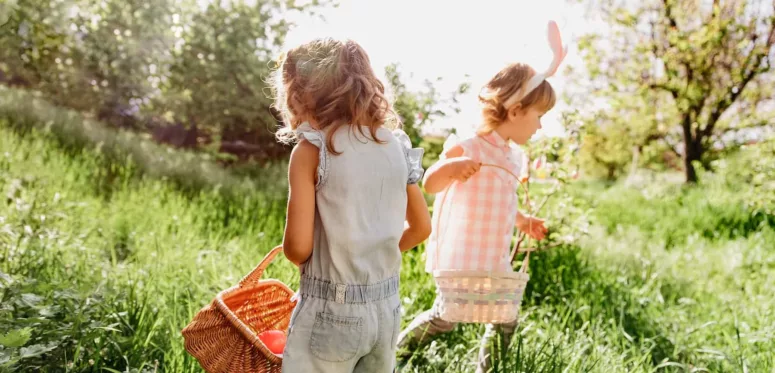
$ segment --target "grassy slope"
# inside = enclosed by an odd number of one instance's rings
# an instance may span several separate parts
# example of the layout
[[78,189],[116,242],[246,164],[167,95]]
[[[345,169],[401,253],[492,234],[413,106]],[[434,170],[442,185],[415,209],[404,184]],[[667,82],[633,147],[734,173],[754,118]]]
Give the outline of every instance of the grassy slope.
[[[35,131],[6,117],[0,124],[0,185],[5,197],[0,206],[0,335],[6,343],[27,328],[32,334],[23,347],[0,349],[0,361],[21,359],[15,367],[22,371],[89,371],[101,368],[177,372],[200,371],[195,361],[185,353],[179,331],[216,292],[235,283],[281,236],[284,200],[260,187],[232,192],[150,176],[150,166],[127,157],[62,143],[62,137]],[[702,368],[712,371],[771,371],[775,366],[773,301],[766,290],[775,285],[775,238],[770,221],[747,213],[730,189],[680,190],[669,187],[650,187],[641,192],[622,187],[580,187],[579,195],[594,202],[596,223],[578,247],[567,247],[540,254],[531,262],[532,277],[525,300],[519,337],[500,363],[498,371],[554,372],[569,371],[690,371]],[[415,352],[408,371],[472,371],[483,326],[466,325]],[[405,255],[401,290],[405,308],[404,323],[429,306],[433,298],[432,280],[423,272],[421,250]],[[267,274],[296,286],[299,276],[286,261],[279,259]]]

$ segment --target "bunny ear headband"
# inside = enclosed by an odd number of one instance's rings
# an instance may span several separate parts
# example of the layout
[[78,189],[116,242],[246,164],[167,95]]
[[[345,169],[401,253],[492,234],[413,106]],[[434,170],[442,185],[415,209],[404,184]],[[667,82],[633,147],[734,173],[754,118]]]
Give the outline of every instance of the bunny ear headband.
[[553,53],[553,59],[547,70],[541,73],[537,73],[526,83],[524,87],[516,92],[503,103],[504,107],[509,108],[525,97],[542,83],[546,79],[554,75],[558,69],[561,63],[567,54],[568,50],[567,45],[563,47],[558,24],[554,21],[549,21],[548,28],[548,39],[550,47]]

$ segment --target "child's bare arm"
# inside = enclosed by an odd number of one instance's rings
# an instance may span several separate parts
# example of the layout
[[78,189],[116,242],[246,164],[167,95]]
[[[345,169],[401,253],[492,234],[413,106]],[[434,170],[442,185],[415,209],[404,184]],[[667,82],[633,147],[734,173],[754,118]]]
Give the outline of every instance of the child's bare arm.
[[463,149],[458,144],[448,150],[445,154],[446,159],[440,161],[431,166],[426,173],[423,181],[423,185],[427,193],[435,194],[445,189],[455,180],[463,182],[465,181],[479,170],[481,164],[467,157],[463,157]]
[[418,185],[411,184],[407,186],[407,198],[406,225],[402,236],[399,243],[399,247],[402,252],[412,249],[429,237],[431,230],[431,219],[425,199]]
[[315,208],[315,196],[316,170],[319,162],[318,155],[319,149],[307,141],[301,141],[294,149],[290,157],[289,172],[289,194],[286,223],[283,241],[283,250],[286,257],[292,262],[297,265],[304,263],[312,254]]

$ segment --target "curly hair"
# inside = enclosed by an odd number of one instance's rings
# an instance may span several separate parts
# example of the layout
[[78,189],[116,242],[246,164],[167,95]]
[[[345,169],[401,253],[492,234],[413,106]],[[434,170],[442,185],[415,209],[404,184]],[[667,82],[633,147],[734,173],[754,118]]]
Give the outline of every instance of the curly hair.
[[[339,40],[331,38],[319,38],[298,46],[281,55],[270,85],[274,94],[274,106],[281,114],[285,125],[279,129],[276,135],[279,141],[291,144],[299,139],[295,132],[303,119],[312,119],[320,130],[331,127],[329,133],[333,133],[342,126],[349,125],[358,129],[365,136],[362,125],[368,127],[372,139],[379,143],[383,142],[376,138],[376,130],[382,125],[392,129],[400,125],[398,118],[385,93],[385,86],[376,75],[366,52],[359,44],[352,40]],[[341,154],[333,148],[332,136],[328,136],[326,146],[332,154]]]
[[[479,96],[479,100],[483,105],[482,109],[483,123],[476,132],[487,133],[492,131],[503,123],[508,117],[509,108],[504,106],[505,101],[523,87],[536,73],[534,69],[524,63],[513,63],[503,68],[487,83]],[[524,110],[535,108],[544,112],[548,111],[553,108],[556,102],[556,94],[550,83],[545,80],[517,103]]]

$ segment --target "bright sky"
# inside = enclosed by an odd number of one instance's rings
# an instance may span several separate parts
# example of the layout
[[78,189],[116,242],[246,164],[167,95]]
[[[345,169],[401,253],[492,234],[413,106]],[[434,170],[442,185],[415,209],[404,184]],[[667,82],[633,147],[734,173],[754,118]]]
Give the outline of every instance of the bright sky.
[[[527,62],[539,71],[544,70],[552,58],[546,39],[546,26],[549,19],[557,20],[565,43],[570,45],[570,52],[557,76],[549,79],[560,95],[564,86],[563,67],[581,63],[572,41],[577,37],[593,30],[594,25],[584,19],[583,8],[564,0],[482,0],[475,1],[421,0],[341,0],[338,8],[324,12],[325,20],[306,18],[293,20],[299,25],[288,34],[286,43],[292,45],[320,36],[349,37],[360,43],[368,52],[377,71],[383,71],[388,64],[396,62],[400,64],[403,78],[409,87],[419,89],[425,79],[444,78],[436,84],[441,92],[451,92],[460,83],[467,80],[472,83],[472,89],[461,100],[461,114],[453,114],[433,125],[445,128],[456,127],[461,134],[470,131],[479,121],[478,103],[475,96],[482,84],[508,62]],[[554,136],[563,134],[559,113],[568,106],[561,101],[543,120],[544,129],[539,134]]]

